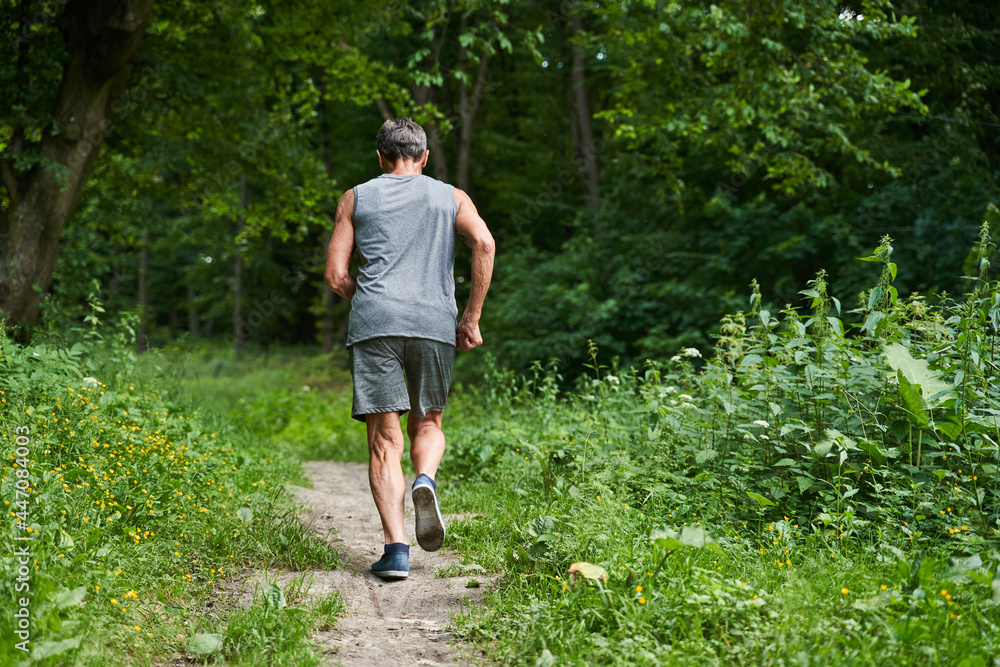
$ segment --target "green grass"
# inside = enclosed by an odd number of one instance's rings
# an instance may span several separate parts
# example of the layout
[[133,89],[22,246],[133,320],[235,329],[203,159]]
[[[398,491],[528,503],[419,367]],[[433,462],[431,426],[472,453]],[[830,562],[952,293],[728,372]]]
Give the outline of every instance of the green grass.
[[[863,325],[841,321],[821,274],[809,284],[810,318],[789,307],[779,317],[764,311],[755,285],[749,312],[725,317],[714,355],[691,349],[639,369],[605,368],[592,345],[589,369],[571,388],[553,365],[519,378],[486,359],[482,381],[454,391],[444,421],[448,446],[438,478],[445,511],[475,515],[451,526],[445,544],[461,551],[461,563],[435,574],[472,573],[489,587],[484,607],[463,609],[452,624],[458,634],[499,662],[520,665],[840,665],[995,665],[1000,658],[1000,390],[998,358],[1000,287],[980,277],[963,301],[901,300],[890,288],[895,272],[887,240],[869,260],[884,264],[879,286],[859,301]],[[342,357],[291,350],[235,362],[219,348],[166,350],[133,364],[119,351],[85,361],[79,351],[4,345],[4,447],[13,452],[13,427],[31,424],[33,490],[29,524],[40,536],[33,590],[39,640],[84,664],[98,664],[95,651],[105,646],[125,664],[190,651],[191,632],[201,631],[211,659],[254,664],[311,663],[305,632],[336,617],[338,599],[295,602],[302,586],[265,587],[250,607],[190,626],[219,580],[238,565],[296,568],[335,563],[331,551],[296,525],[281,483],[302,478],[296,462],[306,459],[367,460],[363,425],[350,419],[349,384]],[[5,498],[12,497],[19,470],[13,457],[0,482]],[[14,560],[7,558],[0,593],[13,600]],[[95,370],[106,386],[82,387],[83,370]],[[0,621],[9,652],[12,616]]]
[[714,355],[691,349],[639,369],[607,368],[592,345],[590,370],[570,390],[554,366],[519,378],[488,363],[484,379],[452,403],[445,421],[448,443],[440,487],[447,510],[482,514],[451,527],[447,543],[497,582],[484,607],[456,617],[455,630],[500,662],[519,665],[752,664],[991,665],[1000,661],[1000,439],[997,343],[1000,339],[1000,287],[981,276],[961,300],[900,299],[889,287],[896,273],[887,239],[869,260],[884,264],[879,286],[859,299],[862,324],[842,321],[821,273],[809,286],[810,318],[789,306],[777,317],[763,309],[754,284],[750,311],[724,317]]
[[247,353],[242,360],[234,360],[230,349],[205,344],[197,347],[177,346],[144,358],[136,372],[158,376],[160,384],[172,393],[195,401],[243,428],[251,435],[266,440],[297,460],[328,460],[367,461],[367,443],[364,424],[351,419],[351,379],[345,365],[346,351],[340,350],[331,355],[323,355],[319,349],[280,349],[266,356],[259,352]]
[[[299,460],[322,451],[322,446],[299,447],[309,436],[300,431],[275,444],[257,410],[244,407],[281,383],[322,383],[321,372],[307,369],[315,360],[299,354],[294,359],[272,358],[265,367],[259,357],[235,365],[216,350],[201,354],[152,353],[135,363],[120,351],[105,346],[62,348],[40,345],[21,347],[0,336],[0,444],[7,462],[0,476],[0,489],[10,516],[4,529],[5,558],[0,563],[0,593],[6,601],[30,595],[32,664],[148,664],[188,652],[188,641],[220,584],[246,568],[289,570],[338,567],[338,554],[298,524],[284,482],[302,482]],[[231,610],[217,621],[226,637],[218,654],[231,663],[259,664],[275,651],[302,664],[311,664],[308,629],[329,625],[340,607],[329,601],[310,601],[304,608]],[[18,537],[32,536],[29,591],[16,592],[18,562],[10,556]],[[6,612],[0,620],[0,661],[12,665],[26,656],[15,648],[14,617]],[[20,504],[14,491],[26,464],[31,493]],[[292,404],[287,425],[305,424],[307,415]],[[314,417],[329,407],[323,399],[306,403]],[[17,461],[17,444],[29,446],[29,461]],[[342,386],[343,370],[330,374],[330,386]],[[19,432],[29,440],[14,441]]]
[[[488,510],[488,514],[452,526],[448,543],[499,580],[499,586],[487,596],[486,607],[456,618],[455,629],[501,662],[515,664],[958,664],[967,657],[976,665],[997,655],[997,613],[989,580],[976,582],[968,576],[983,569],[952,570],[946,557],[911,551],[898,558],[885,544],[875,545],[782,520],[761,530],[728,523],[725,518],[676,509],[659,517],[604,490],[599,502],[593,486],[585,498],[538,502],[497,484],[482,488],[480,499],[471,492],[444,494],[447,509]],[[649,542],[651,533],[665,525],[679,530],[700,523],[719,547],[683,547],[667,555]],[[569,575],[571,564],[582,561],[597,564],[607,572],[607,583]],[[994,555],[987,571],[998,563]]]

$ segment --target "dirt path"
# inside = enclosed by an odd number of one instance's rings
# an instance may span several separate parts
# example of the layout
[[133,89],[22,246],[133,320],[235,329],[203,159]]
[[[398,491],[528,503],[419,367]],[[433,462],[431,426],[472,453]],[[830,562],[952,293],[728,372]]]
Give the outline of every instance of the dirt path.
[[[435,578],[436,571],[457,564],[456,553],[449,551],[425,552],[415,545],[411,546],[409,579],[387,583],[370,573],[370,564],[381,557],[383,540],[381,525],[369,489],[366,466],[358,463],[324,462],[307,462],[303,465],[315,489],[288,486],[310,510],[300,517],[341,553],[343,564],[338,571],[310,571],[309,595],[323,595],[334,589],[340,590],[349,609],[336,630],[313,633],[313,642],[329,657],[329,663],[348,666],[435,665],[478,664],[481,660],[468,647],[454,646],[456,638],[444,628],[454,613],[458,613],[461,599],[474,604],[482,597],[482,588],[466,588],[469,576]],[[411,498],[407,493],[406,530],[412,541],[414,535]],[[282,588],[302,572],[282,573],[277,581]],[[260,580],[251,579],[244,583],[242,596],[246,596]],[[458,518],[445,515],[446,524]]]

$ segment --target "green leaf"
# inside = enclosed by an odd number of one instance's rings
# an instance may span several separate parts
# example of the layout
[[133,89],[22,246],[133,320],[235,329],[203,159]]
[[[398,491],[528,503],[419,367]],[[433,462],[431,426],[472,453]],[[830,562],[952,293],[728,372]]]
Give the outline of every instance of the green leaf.
[[695,459],[696,463],[701,464],[705,463],[709,460],[714,459],[717,455],[717,450],[706,448],[701,450],[696,454]]
[[885,317],[885,313],[878,311],[872,311],[867,317],[863,326],[862,327],[862,332],[869,331],[876,331],[880,323]]
[[703,527],[697,526],[686,526],[681,529],[680,541],[689,546],[699,548],[710,544],[709,536],[707,532]]
[[921,387],[910,382],[903,374],[901,370],[897,370],[897,378],[899,385],[899,394],[902,405],[907,414],[908,419],[912,425],[919,429],[925,428],[929,423],[929,417],[928,413],[924,408],[924,401],[921,395]]
[[196,634],[189,642],[186,649],[188,653],[199,655],[205,655],[217,652],[223,647],[223,635],[219,634],[209,634]]
[[284,608],[287,604],[285,597],[279,586],[275,584],[269,584],[264,588],[263,593],[265,601],[268,607],[276,611],[279,611]]
[[584,561],[572,563],[568,572],[572,580],[577,574],[591,580],[599,580],[604,582],[608,582],[608,573],[603,567]]
[[68,650],[75,648],[79,645],[83,637],[82,634],[78,636],[58,641],[46,641],[39,644],[32,650],[31,655],[32,660],[37,661],[41,660],[63,653]]
[[881,465],[887,463],[887,455],[879,446],[876,442],[865,440],[860,440],[858,443],[859,448],[863,451],[868,454],[872,462]]
[[874,306],[884,294],[884,288],[880,285],[878,285],[871,290],[868,301],[868,310],[872,310]]
[[895,370],[901,373],[912,385],[918,385],[925,401],[929,401],[931,397],[942,392],[953,390],[953,386],[942,380],[940,372],[931,370],[927,361],[922,359],[915,359],[906,347],[898,343],[891,343],[884,348],[888,365]]
[[52,602],[56,609],[61,610],[78,604],[85,597],[86,591],[86,587],[82,586],[71,590],[63,590],[58,592],[54,597]]
[[828,437],[815,444],[814,451],[819,457],[825,457],[831,450],[834,444],[834,440]]
[[761,507],[770,506],[775,506],[775,503],[763,496],[763,495],[747,491],[747,495],[757,502]]
[[666,551],[673,551],[687,546],[696,548],[716,546],[711,537],[703,527],[695,526],[684,526],[680,533],[665,527],[655,529],[651,532],[650,539],[654,545]]
[[649,538],[653,544],[661,549],[668,551],[678,550],[686,545],[679,539],[678,533],[666,528],[659,528],[653,530]]
[[244,523],[249,524],[253,521],[253,513],[251,508],[245,506],[239,508],[236,513],[237,518],[244,522]]
[[790,458],[784,458],[773,464],[776,466],[789,466],[796,465],[796,461]]

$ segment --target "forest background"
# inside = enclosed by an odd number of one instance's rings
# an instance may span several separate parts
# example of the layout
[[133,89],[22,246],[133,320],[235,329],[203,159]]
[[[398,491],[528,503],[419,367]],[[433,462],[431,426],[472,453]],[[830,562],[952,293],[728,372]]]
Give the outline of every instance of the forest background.
[[[343,189],[378,175],[373,136],[384,117],[409,114],[427,127],[431,154],[427,173],[469,191],[497,239],[499,259],[482,327],[491,349],[506,365],[523,371],[535,359],[558,358],[564,369],[582,369],[592,339],[605,360],[617,355],[624,364],[672,356],[683,347],[709,348],[721,315],[746,306],[752,278],[761,285],[765,305],[803,304],[798,293],[822,267],[832,294],[853,299],[873,278],[860,262],[886,233],[895,237],[899,295],[962,292],[964,267],[989,203],[998,199],[1000,40],[996,8],[975,2],[732,2],[708,3],[437,0],[430,2],[99,2],[7,0],[1,10],[6,33],[0,126],[0,303],[11,321],[65,331],[97,306],[137,330],[140,350],[175,340],[218,339],[236,347],[320,343],[328,351],[343,345],[349,305],[324,287],[321,276],[334,208]],[[456,266],[460,304],[468,294],[468,256],[460,252]]]

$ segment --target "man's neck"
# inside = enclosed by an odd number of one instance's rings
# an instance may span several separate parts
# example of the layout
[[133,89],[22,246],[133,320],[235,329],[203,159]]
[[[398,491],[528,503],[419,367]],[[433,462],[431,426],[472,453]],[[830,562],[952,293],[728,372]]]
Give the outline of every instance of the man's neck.
[[418,163],[412,160],[399,159],[396,163],[391,171],[384,171],[384,173],[392,175],[418,175],[422,173],[422,170]]

